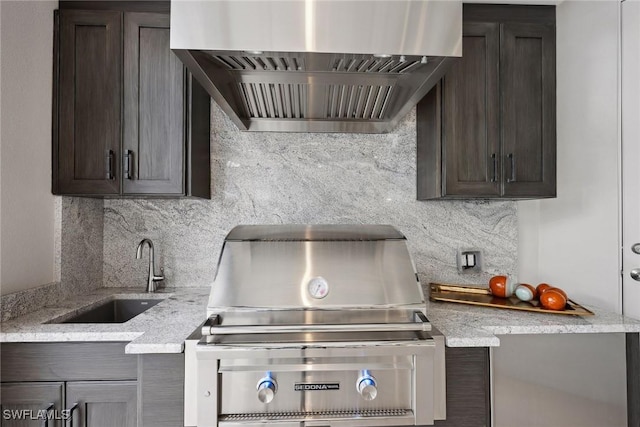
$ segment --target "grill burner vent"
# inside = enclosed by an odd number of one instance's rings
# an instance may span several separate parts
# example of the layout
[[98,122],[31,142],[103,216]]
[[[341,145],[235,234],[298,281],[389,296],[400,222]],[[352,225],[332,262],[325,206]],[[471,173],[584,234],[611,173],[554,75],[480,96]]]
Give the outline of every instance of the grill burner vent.
[[378,417],[399,417],[412,415],[412,411],[403,409],[389,409],[387,410],[341,411],[324,411],[302,412],[286,412],[243,414],[230,414],[221,416],[219,421],[252,421],[267,420],[265,421],[284,419],[292,420],[310,418],[333,418]]

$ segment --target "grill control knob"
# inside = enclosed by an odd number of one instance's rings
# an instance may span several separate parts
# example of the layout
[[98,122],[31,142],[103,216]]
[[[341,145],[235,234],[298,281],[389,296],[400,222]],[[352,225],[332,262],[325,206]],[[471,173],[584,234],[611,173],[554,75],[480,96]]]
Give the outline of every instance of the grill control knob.
[[258,398],[261,403],[267,404],[271,402],[275,396],[277,389],[277,383],[274,378],[270,375],[269,375],[259,380],[257,384]]
[[357,381],[356,386],[358,392],[364,400],[370,401],[375,399],[377,395],[377,386],[376,379],[370,374],[368,370],[364,370],[360,372],[360,376]]

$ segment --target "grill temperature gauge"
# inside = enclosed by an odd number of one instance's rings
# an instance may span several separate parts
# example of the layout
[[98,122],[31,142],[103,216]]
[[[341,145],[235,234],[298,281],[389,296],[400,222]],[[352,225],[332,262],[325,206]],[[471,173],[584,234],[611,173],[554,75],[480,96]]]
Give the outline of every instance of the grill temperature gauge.
[[308,292],[311,297],[315,299],[321,299],[327,296],[329,292],[329,285],[327,281],[322,277],[318,276],[311,279],[308,283]]

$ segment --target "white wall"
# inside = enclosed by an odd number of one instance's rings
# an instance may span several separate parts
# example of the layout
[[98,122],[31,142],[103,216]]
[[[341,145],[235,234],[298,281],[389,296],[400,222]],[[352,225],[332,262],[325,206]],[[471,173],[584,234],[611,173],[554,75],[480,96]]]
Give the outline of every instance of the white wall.
[[548,282],[563,288],[577,301],[596,305],[619,312],[621,308],[619,274],[620,269],[618,228],[619,218],[618,181],[619,177],[618,92],[618,23],[619,3],[615,1],[564,1],[557,9],[557,199],[518,202],[519,230],[519,280],[525,282]]
[[51,195],[51,128],[53,11],[58,5],[58,1],[3,1],[0,10],[0,140],[1,144],[0,173],[0,293],[5,294],[56,281],[55,229],[59,220],[55,213],[56,198]]
[[640,157],[640,0],[624,1],[621,8],[622,45],[621,84],[622,125],[621,134],[622,143],[623,195],[623,233],[622,237],[623,255],[623,314],[640,320],[640,282],[631,279],[630,272],[640,266],[640,256],[632,251],[632,246],[640,240],[640,199],[638,195],[640,191],[640,168],[637,167]]
[[[619,174],[619,108],[618,91],[619,1],[565,1],[557,6],[557,199],[518,202],[519,256],[519,280],[532,283],[547,282],[561,287],[578,302],[596,305],[620,313],[619,208],[618,184]],[[624,337],[620,334],[586,336],[573,335],[501,337],[501,346],[493,351],[494,427],[531,426],[626,426],[626,386]]]

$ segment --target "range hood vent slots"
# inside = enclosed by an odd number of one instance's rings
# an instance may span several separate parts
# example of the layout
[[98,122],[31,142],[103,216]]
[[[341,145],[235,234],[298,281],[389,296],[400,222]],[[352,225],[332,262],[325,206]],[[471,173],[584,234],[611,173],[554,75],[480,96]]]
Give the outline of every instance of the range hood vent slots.
[[462,25],[462,2],[444,0],[295,0],[243,1],[225,0],[189,1],[173,0],[171,10],[171,47],[193,74],[240,130],[258,131],[383,133],[391,130],[440,79],[454,58],[461,55]]
[[387,106],[392,94],[393,85],[378,86],[346,85],[337,86],[335,85],[328,88],[328,95],[326,100],[327,110],[326,118],[359,119],[383,119]]
[[304,119],[306,115],[306,109],[308,85],[294,84],[264,83],[244,83],[240,82],[239,87],[244,109],[244,118],[300,119]]
[[211,55],[212,57],[221,63],[225,67],[230,70],[253,70],[276,71],[304,71],[304,65],[301,58],[291,57],[292,58],[282,57],[274,57],[268,56],[262,57],[248,56]]

